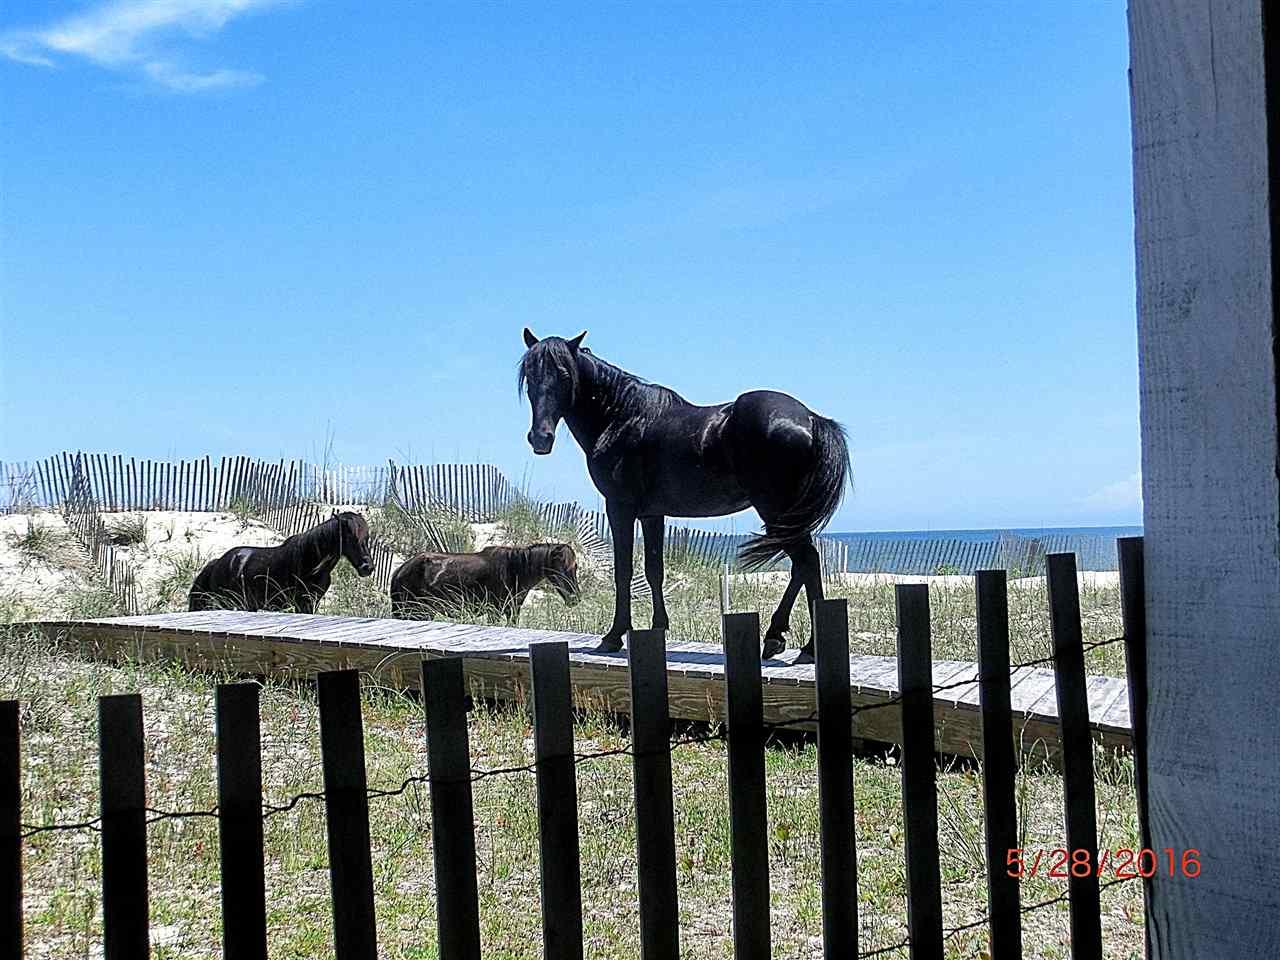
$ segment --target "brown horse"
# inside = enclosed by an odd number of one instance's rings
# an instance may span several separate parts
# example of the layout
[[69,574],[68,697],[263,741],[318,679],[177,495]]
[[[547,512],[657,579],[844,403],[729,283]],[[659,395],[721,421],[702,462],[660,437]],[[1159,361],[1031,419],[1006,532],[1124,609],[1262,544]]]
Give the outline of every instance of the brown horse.
[[397,569],[392,577],[390,592],[393,617],[408,619],[429,618],[431,614],[443,615],[464,605],[476,605],[500,609],[509,624],[514,625],[524,601],[531,589],[546,580],[568,605],[576,604],[579,594],[576,554],[569,544],[542,543],[521,547],[492,546],[475,553],[450,554],[426,553],[413,557]]
[[225,609],[262,610],[284,610],[291,607],[300,613],[312,613],[329,588],[333,568],[344,556],[362,578],[371,575],[375,568],[368,549],[369,528],[361,514],[335,511],[330,518],[307,531],[290,537],[276,547],[235,547],[206,565],[197,576],[190,591],[189,610]]

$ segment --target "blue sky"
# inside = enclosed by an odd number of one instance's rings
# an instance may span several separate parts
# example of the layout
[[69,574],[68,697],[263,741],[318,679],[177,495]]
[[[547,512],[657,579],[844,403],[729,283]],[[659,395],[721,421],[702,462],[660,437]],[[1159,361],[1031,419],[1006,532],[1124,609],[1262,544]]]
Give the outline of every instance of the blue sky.
[[698,402],[720,402],[751,388],[784,389],[848,427],[856,482],[833,530],[1140,523],[1127,41],[1124,4],[348,4],[322,0],[176,0],[64,3],[18,1],[1,11],[0,459],[32,459],[66,447],[147,456],[317,456],[329,442],[340,461],[492,461],[540,495],[595,501],[580,452],[564,430],[551,457],[535,458],[525,442],[529,412],[514,390],[522,327],[567,337],[585,329],[594,352]]

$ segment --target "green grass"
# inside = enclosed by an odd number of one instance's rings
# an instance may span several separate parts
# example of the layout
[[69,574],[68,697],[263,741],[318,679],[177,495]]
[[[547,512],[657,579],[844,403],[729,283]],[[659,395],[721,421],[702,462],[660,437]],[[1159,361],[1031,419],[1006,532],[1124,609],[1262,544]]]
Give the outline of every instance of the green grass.
[[[474,532],[469,522],[456,512],[444,507],[438,507],[422,512],[408,512],[397,504],[389,502],[379,509],[365,511],[372,535],[391,545],[402,556],[409,557],[425,552],[469,552],[475,549]],[[425,519],[425,525],[419,518]]]
[[152,612],[160,612],[186,609],[190,590],[196,576],[211,558],[195,547],[181,552],[164,556],[164,572],[152,584],[149,605]]
[[73,567],[79,565],[83,559],[76,543],[68,531],[44,520],[39,520],[29,514],[26,518],[26,529],[22,532],[10,534],[11,542],[27,562],[36,562],[52,567]]
[[146,545],[148,538],[148,521],[145,513],[123,514],[107,523],[107,528],[111,543],[118,546],[125,546]]
[[[97,815],[96,697],[138,691],[144,696],[149,806],[162,809],[209,810],[216,802],[212,697],[220,672],[194,673],[168,663],[108,664],[77,659],[13,627],[0,627],[0,698],[22,701],[24,822],[73,821]],[[731,957],[729,828],[723,744],[681,745],[673,752],[682,955],[693,958]],[[537,956],[540,941],[536,793],[531,774],[482,778],[474,787],[484,956],[504,958]],[[638,955],[634,817],[629,756],[587,760],[577,767],[587,957],[628,958]],[[767,754],[771,903],[775,957],[811,957],[821,952],[820,855],[814,746],[810,740],[773,743]],[[429,788],[414,784],[398,795],[370,801],[379,939],[383,958],[436,957]],[[219,957],[218,830],[211,819],[158,822],[149,829],[150,888],[157,957]],[[305,958],[333,955],[323,804],[304,799],[290,812],[267,818],[265,829],[271,956]],[[25,845],[28,938],[50,957],[89,957],[101,939],[101,858],[97,834],[38,835]],[[862,950],[893,944],[905,935],[905,883],[900,773],[892,756],[854,760]],[[945,919],[950,927],[981,917],[985,898],[980,770],[953,765],[938,769],[939,828]],[[317,709],[310,687],[267,681],[261,692],[266,802],[322,789]],[[426,770],[421,704],[368,682],[363,703],[369,785],[392,789]],[[670,558],[667,597],[675,637],[718,642],[718,569],[685,557]],[[532,760],[532,730],[526,705],[480,703],[467,719],[474,767],[520,766]],[[1095,757],[1101,850],[1139,844],[1131,760],[1099,752]],[[894,653],[893,585],[850,580],[828,584],[828,595],[848,597],[852,648],[858,653]],[[1017,786],[1023,846],[1063,847],[1062,780],[1055,772],[1034,766],[1020,772]],[[551,594],[526,602],[521,625],[601,633],[612,616],[612,582],[582,570],[583,601],[571,609]],[[974,659],[975,631],[973,586],[962,582],[931,587],[934,656]],[[1045,656],[1050,632],[1043,582],[1009,587],[1013,660]],[[1108,957],[1141,956],[1142,890],[1133,882],[1102,892]],[[341,563],[320,612],[384,617],[389,612],[385,594]],[[1027,957],[1069,957],[1066,902],[1023,917]],[[1080,592],[1085,640],[1105,639],[1120,634],[1118,589],[1086,584]],[[585,702],[575,725],[576,749],[583,754],[627,746],[627,739],[614,718]],[[113,597],[94,582],[67,581],[56,597],[59,615],[85,618],[119,612]],[[769,615],[784,586],[780,578],[732,579],[732,608]],[[199,556],[179,555],[153,594],[181,610]],[[1119,644],[1089,652],[1089,672],[1124,675]],[[950,938],[947,957],[978,957],[986,938],[980,929]],[[1058,895],[1064,882],[1043,877],[1023,881],[1024,904]],[[0,622],[44,614],[14,596],[0,595]],[[457,619],[497,623],[495,610],[458,609]],[[808,634],[803,602],[793,616],[793,647]],[[637,602],[635,623],[647,626],[650,605]]]
[[563,542],[572,543],[575,539],[575,532],[572,527],[560,527],[547,522],[540,513],[538,503],[523,493],[518,493],[496,516],[495,541],[504,545],[517,546],[546,542]]
[[228,510],[239,522],[241,530],[247,529],[250,521],[258,515],[258,509],[251,499],[241,496],[237,496],[232,499],[228,506]]
[[[107,664],[75,660],[33,637],[8,629],[0,633],[0,697],[22,700],[24,822],[73,821],[97,815],[96,696],[141,691],[145,710],[148,805],[159,809],[210,810],[216,802],[211,689],[224,675],[192,673],[169,664]],[[724,747],[714,742],[676,747],[673,756],[683,955],[693,959],[731,956],[729,828]],[[536,957],[540,940],[536,795],[533,776],[525,773],[484,778],[474,785],[482,933],[486,957]],[[628,958],[638,955],[634,819],[629,756],[584,760],[577,768],[584,910],[589,958]],[[811,743],[775,744],[767,754],[772,927],[776,957],[815,955],[822,928],[815,750]],[[429,788],[414,784],[399,795],[370,801],[375,893],[381,956],[394,959],[436,956]],[[220,952],[217,828],[208,817],[157,823],[148,830],[152,924],[159,930],[157,956],[213,958]],[[304,799],[292,810],[265,820],[271,951],[274,957],[330,957],[333,951],[323,804]],[[88,957],[101,936],[99,836],[89,833],[38,835],[25,846],[27,922],[30,939],[53,957]],[[854,765],[862,949],[893,944],[904,935],[905,887],[900,772],[891,761],[859,758]],[[971,770],[942,768],[938,780],[944,905],[948,927],[979,917],[985,903],[980,778]],[[269,682],[261,688],[265,801],[278,805],[295,794],[322,789],[317,708],[310,688]],[[426,770],[421,704],[391,691],[366,686],[363,706],[369,787],[394,788]],[[532,760],[532,728],[525,704],[497,706],[480,701],[467,720],[471,751],[477,769],[522,765]],[[1101,844],[1111,849],[1138,843],[1130,762],[1098,755]],[[1062,846],[1062,785],[1059,776],[1041,771],[1019,777],[1025,845]],[[1142,895],[1135,882],[1102,893],[1110,957],[1140,955]],[[1066,903],[1024,917],[1027,957],[1068,957]],[[575,725],[576,750],[583,754],[624,747],[627,742],[614,720],[587,704]],[[948,944],[948,957],[973,957],[985,942],[980,931],[956,936]],[[1063,881],[1024,880],[1024,903],[1056,896]]]

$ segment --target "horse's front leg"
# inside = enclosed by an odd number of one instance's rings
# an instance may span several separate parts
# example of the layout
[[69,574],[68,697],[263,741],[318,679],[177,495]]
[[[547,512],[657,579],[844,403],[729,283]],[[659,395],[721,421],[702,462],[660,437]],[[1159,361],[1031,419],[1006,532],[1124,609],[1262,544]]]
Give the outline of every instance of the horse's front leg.
[[646,579],[652,591],[653,603],[652,628],[666,630],[670,626],[663,593],[664,569],[664,516],[642,518],[641,523],[644,542],[644,559]]
[[597,652],[615,652],[621,650],[623,645],[622,637],[631,629],[631,583],[633,572],[634,533],[635,511],[630,507],[607,502],[606,511],[613,541],[615,592],[615,610],[613,623],[597,647]]

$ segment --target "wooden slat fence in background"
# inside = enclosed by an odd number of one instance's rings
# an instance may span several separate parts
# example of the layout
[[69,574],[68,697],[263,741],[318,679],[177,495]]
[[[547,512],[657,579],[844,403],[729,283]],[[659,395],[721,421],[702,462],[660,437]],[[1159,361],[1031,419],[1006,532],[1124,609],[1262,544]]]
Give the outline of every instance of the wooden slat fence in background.
[[111,534],[98,512],[97,505],[92,495],[85,468],[84,458],[79,457],[70,464],[70,495],[62,501],[63,516],[68,528],[90,558],[95,572],[104,582],[126,612],[131,615],[139,612],[137,578],[132,566],[124,558],[119,557],[111,541]]
[[[63,453],[39,462],[0,464],[0,509],[6,512],[61,507],[70,496],[74,464],[82,457],[85,479],[100,510],[278,510],[302,501],[334,505],[381,505],[393,498],[414,516],[438,518],[442,510],[475,522],[491,522],[518,502],[525,501],[552,530],[579,526],[586,515],[599,539],[611,539],[604,514],[571,502],[538,501],[514,487],[493,464],[400,465],[391,460],[384,466],[342,465],[322,466],[299,460],[264,461],[242,456],[165,462],[102,454]],[[1006,532],[985,541],[942,536],[886,539],[873,535],[820,536],[817,543],[824,573],[865,572],[906,575],[971,574],[981,569],[1004,568],[1013,576],[1042,575],[1046,554],[1073,552],[1082,571],[1118,570],[1119,560],[1113,540],[1100,535],[1063,533],[1032,537]],[[717,565],[728,563],[737,568],[737,553],[749,535],[704,530],[672,522],[665,528],[665,550]]]

